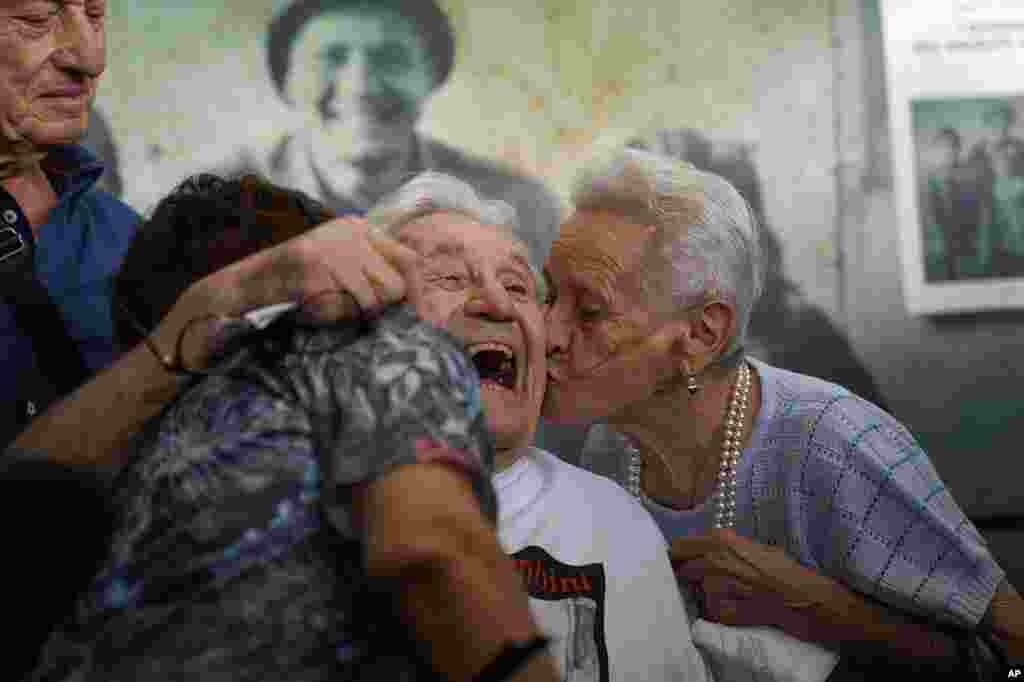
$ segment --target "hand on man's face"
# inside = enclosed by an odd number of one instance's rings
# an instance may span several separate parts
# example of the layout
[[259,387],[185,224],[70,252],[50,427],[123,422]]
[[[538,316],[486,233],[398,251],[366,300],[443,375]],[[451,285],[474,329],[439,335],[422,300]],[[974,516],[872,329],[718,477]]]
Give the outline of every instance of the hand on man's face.
[[[212,314],[238,316],[258,308],[286,302],[311,301],[328,301],[331,305],[315,305],[305,310],[324,324],[374,312],[387,305],[403,300],[407,293],[406,283],[419,260],[419,255],[408,247],[378,232],[363,218],[345,217],[332,220],[311,231],[265,251],[259,252],[205,278],[188,289],[165,317],[153,335],[158,348],[170,350],[175,347],[182,330],[192,320]],[[206,358],[191,357],[180,359],[191,367],[202,367]],[[189,346],[209,352],[216,351],[216,345],[197,343]],[[334,292],[347,292],[347,296],[323,296]]]
[[89,105],[95,93],[97,79],[105,69],[105,42],[104,29],[106,0],[64,0],[60,1],[10,0],[0,4],[0,127],[7,142],[27,141],[36,147],[73,142],[83,135],[87,126]]

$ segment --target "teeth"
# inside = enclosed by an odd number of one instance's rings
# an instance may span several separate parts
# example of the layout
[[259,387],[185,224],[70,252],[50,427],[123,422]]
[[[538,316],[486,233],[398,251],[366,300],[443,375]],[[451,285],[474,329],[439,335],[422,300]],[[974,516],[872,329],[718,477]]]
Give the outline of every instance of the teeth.
[[[488,350],[498,351],[503,353],[510,358],[515,356],[512,348],[503,344],[492,342],[484,342],[482,343],[470,345],[468,348],[470,355],[475,355],[480,352]],[[510,362],[510,360],[506,360],[506,362]]]

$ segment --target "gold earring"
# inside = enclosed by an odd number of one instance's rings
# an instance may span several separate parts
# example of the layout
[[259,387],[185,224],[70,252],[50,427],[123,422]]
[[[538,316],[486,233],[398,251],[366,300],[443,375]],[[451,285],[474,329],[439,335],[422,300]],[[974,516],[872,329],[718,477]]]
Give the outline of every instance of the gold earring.
[[696,375],[692,374],[687,374],[687,378],[686,387],[691,396],[695,395],[700,391],[700,386],[697,382]]

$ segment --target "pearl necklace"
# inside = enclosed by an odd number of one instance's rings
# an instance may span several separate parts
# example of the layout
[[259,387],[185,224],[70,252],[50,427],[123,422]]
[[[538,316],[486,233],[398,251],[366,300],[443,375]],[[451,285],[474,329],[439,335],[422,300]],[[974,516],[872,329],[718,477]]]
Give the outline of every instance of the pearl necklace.
[[[732,392],[726,417],[725,434],[715,495],[717,504],[715,528],[732,528],[735,523],[736,471],[741,452],[742,439],[750,393],[751,379],[748,363],[743,362],[740,367],[737,379]],[[638,500],[642,498],[641,482],[642,460],[639,451],[631,441],[627,439],[630,458],[628,468],[628,489]]]

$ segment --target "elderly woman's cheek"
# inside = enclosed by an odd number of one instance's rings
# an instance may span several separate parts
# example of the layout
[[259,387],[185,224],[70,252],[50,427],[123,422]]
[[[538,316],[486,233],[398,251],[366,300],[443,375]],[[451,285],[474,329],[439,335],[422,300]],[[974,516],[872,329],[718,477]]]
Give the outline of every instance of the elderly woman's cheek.
[[614,319],[607,322],[604,343],[607,357],[618,355],[632,346],[642,343],[644,336],[642,326],[632,320],[622,319]]
[[632,321],[616,319],[604,321],[600,326],[598,332],[592,335],[589,356],[586,361],[586,366],[579,368],[582,374],[591,374],[594,379],[621,381],[626,367],[633,364],[632,352],[642,343],[642,330]]

